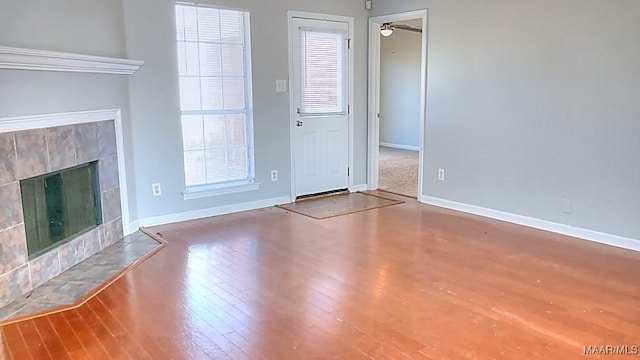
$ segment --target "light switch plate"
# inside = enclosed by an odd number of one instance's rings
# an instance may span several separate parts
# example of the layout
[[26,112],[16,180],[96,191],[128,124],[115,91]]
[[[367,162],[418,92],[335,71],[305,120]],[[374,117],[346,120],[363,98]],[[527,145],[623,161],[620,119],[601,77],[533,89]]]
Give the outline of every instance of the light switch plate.
[[276,80],[276,92],[287,92],[287,80]]

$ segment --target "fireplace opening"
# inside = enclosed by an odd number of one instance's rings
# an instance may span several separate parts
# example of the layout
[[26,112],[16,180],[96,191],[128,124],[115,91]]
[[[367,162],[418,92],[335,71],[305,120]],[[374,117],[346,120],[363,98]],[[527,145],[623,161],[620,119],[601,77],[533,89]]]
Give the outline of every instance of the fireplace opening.
[[102,223],[102,216],[97,165],[97,161],[20,181],[28,254],[30,260],[61,244],[75,235],[98,226]]

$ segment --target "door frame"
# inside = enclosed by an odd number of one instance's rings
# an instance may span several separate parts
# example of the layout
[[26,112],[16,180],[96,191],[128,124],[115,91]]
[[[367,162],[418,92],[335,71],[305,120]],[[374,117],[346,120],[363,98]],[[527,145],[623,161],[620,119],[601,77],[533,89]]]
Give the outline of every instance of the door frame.
[[413,11],[386,15],[370,17],[369,21],[368,90],[368,145],[368,166],[367,183],[370,190],[378,189],[379,183],[379,142],[380,125],[379,121],[380,105],[380,26],[385,23],[414,19],[422,19],[421,56],[421,66],[420,107],[420,122],[418,180],[418,189],[417,200],[420,201],[423,194],[424,149],[425,139],[426,99],[428,27],[427,16],[427,9]]
[[307,12],[295,11],[287,11],[288,33],[288,49],[289,63],[288,67],[289,77],[289,108],[290,158],[291,198],[294,202],[296,198],[295,155],[295,134],[294,130],[296,111],[294,88],[292,85],[295,75],[294,70],[293,37],[294,28],[293,23],[294,18],[325,21],[344,22],[349,24],[349,32],[348,36],[351,41],[348,60],[348,71],[349,75],[348,82],[348,104],[350,111],[348,111],[348,165],[349,170],[348,177],[348,188],[351,192],[354,186],[353,182],[354,134],[354,103],[354,17]]

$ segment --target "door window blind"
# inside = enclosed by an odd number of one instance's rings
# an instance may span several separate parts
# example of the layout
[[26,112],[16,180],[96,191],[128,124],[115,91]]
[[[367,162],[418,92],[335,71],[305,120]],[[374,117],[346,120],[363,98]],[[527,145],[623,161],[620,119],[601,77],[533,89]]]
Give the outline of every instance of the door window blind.
[[346,113],[346,100],[347,92],[345,87],[347,72],[347,33],[335,32],[319,29],[300,28],[300,75],[300,115],[314,115]]

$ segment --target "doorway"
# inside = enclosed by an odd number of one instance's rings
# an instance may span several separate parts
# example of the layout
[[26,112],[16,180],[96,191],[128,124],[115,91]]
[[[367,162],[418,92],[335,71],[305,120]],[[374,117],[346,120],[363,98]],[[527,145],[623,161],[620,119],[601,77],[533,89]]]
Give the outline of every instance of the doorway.
[[[374,17],[370,18],[369,41],[369,117],[368,180],[369,188],[388,191],[420,199],[422,192],[425,108],[426,102],[427,10],[419,10],[405,13]],[[385,29],[386,36],[381,35],[381,29]]]
[[352,117],[351,113],[352,85],[352,58],[351,41],[353,29],[353,18],[315,14],[290,12],[289,16],[291,107],[292,189],[292,198],[346,189],[350,188],[350,173],[352,154]]

